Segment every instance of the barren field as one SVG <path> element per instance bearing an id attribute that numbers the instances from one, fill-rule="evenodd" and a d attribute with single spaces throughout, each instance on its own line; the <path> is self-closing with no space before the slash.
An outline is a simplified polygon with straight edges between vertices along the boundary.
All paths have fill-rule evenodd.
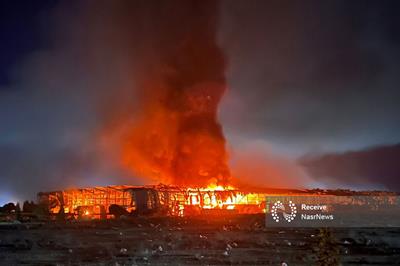
<path id="1" fill-rule="evenodd" d="M 317 229 L 264 228 L 264 215 L 238 216 L 183 218 L 134 218 L 118 220 L 39 224 L 0 224 L 0 265 L 7 265 L 283 265 L 315 265 L 322 255 L 332 256 L 332 250 L 337 250 L 337 257 L 342 265 L 400 265 L 400 228 L 382 229 L 331 229 L 332 238 L 326 240 Z"/>

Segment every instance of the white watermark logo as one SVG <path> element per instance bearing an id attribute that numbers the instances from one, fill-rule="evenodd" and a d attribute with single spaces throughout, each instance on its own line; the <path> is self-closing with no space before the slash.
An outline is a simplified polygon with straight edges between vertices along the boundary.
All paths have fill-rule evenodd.
<path id="1" fill-rule="evenodd" d="M 375 194 L 372 192 L 368 195 L 359 195 L 354 191 L 355 195 L 342 195 L 320 194 L 314 195 L 310 194 L 292 195 L 282 195 L 266 196 L 265 222 L 267 227 L 324 227 L 328 226 L 333 227 L 400 227 L 400 196 L 388 192 L 386 193 Z"/>
<path id="2" fill-rule="evenodd" d="M 273 204 L 271 214 L 274 221 L 278 223 L 280 220 L 280 216 L 278 215 L 278 211 L 279 209 L 282 214 L 284 219 L 289 223 L 295 219 L 297 213 L 297 209 L 295 205 L 292 201 L 289 201 L 288 206 L 290 210 L 290 212 L 287 212 L 285 207 L 283 203 L 279 200 Z"/>

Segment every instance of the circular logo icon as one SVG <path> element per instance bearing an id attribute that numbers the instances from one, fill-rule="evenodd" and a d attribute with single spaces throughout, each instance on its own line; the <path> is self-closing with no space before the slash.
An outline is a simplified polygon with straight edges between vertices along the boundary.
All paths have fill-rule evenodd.
<path id="1" fill-rule="evenodd" d="M 297 209 L 295 205 L 292 201 L 289 201 L 287 210 L 284 205 L 281 201 L 278 201 L 273 204 L 271 212 L 272 217 L 276 223 L 280 222 L 280 217 L 279 213 L 282 213 L 283 218 L 289 223 L 294 220 L 295 216 L 296 218 Z"/>

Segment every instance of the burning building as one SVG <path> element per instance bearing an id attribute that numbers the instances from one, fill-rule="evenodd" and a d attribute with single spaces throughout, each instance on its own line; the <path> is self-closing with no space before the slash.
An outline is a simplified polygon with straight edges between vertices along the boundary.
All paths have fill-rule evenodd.
<path id="1" fill-rule="evenodd" d="M 292 198 L 303 203 L 310 204 L 346 205 L 367 206 L 371 207 L 377 204 L 385 204 L 394 205 L 397 199 L 397 194 L 389 192 L 360 192 L 345 190 L 329 190 L 325 191 L 317 190 L 253 189 L 253 191 L 236 189 L 231 187 L 224 188 L 220 186 L 204 188 L 187 188 L 175 186 L 159 185 L 153 186 L 114 186 L 71 189 L 49 192 L 38 192 L 38 203 L 47 206 L 50 215 L 55 215 L 61 212 L 73 218 L 84 219 L 98 218 L 102 219 L 111 218 L 124 214 L 128 216 L 146 215 L 167 216 L 192 216 L 204 214 L 252 214 L 270 212 L 269 208 L 270 202 L 268 196 L 273 196 L 274 200 L 280 198 L 284 201 Z M 112 211 L 113 207 L 119 209 L 118 215 Z M 368 203 L 365 196 L 370 196 L 368 200 L 374 200 Z"/>
<path id="2" fill-rule="evenodd" d="M 173 216 L 196 215 L 209 212 L 236 213 L 262 213 L 265 209 L 265 193 L 256 193 L 244 192 L 231 188 L 225 189 L 221 187 L 199 188 L 185 188 L 174 186 L 156 185 L 158 186 L 117 186 L 97 187 L 77 189 L 71 189 L 49 192 L 42 192 L 38 193 L 38 202 L 47 206 L 51 215 L 63 212 L 77 218 L 107 218 L 112 217 L 109 210 L 112 205 L 116 205 L 123 208 L 128 215 L 139 215 L 152 214 Z"/>
<path id="3" fill-rule="evenodd" d="M 114 106 L 105 108 L 109 119 L 100 135 L 116 135 L 118 149 L 123 167 L 135 176 L 154 182 L 168 184 L 155 186 L 114 186 L 79 189 L 71 189 L 39 194 L 39 202 L 48 205 L 50 213 L 65 213 L 80 217 L 90 216 L 109 217 L 111 206 L 118 206 L 128 213 L 134 214 L 155 213 L 176 216 L 204 213 L 209 211 L 245 213 L 259 213 L 265 211 L 265 191 L 257 192 L 232 187 L 232 175 L 228 165 L 228 155 L 224 133 L 218 118 L 218 106 L 227 88 L 226 76 L 227 60 L 217 41 L 217 33 L 219 17 L 219 2 L 212 0 L 195 0 L 193 1 L 169 1 L 157 3 L 157 9 L 162 11 L 152 21 L 157 29 L 166 29 L 153 37 L 155 41 L 145 49 L 143 59 L 146 63 L 141 69 L 141 74 L 135 75 L 135 82 L 128 90 L 137 90 L 135 95 L 138 99 L 136 108 L 124 107 L 122 113 L 110 114 L 110 110 L 119 109 Z M 136 114 L 129 113 L 133 109 L 137 110 Z"/>
<path id="4" fill-rule="evenodd" d="M 261 193 L 244 192 L 232 187 L 232 178 L 228 163 L 228 157 L 223 129 L 218 118 L 218 106 L 227 89 L 226 72 L 227 60 L 217 41 L 217 32 L 219 20 L 219 2 L 212 0 L 195 0 L 193 1 L 170 1 L 157 3 L 157 9 L 163 11 L 151 21 L 157 29 L 166 29 L 153 37 L 156 41 L 143 51 L 146 69 L 141 75 L 137 75 L 134 86 L 130 87 L 132 91 L 137 90 L 137 113 L 107 115 L 110 119 L 100 135 L 117 135 L 122 166 L 134 175 L 145 179 L 163 183 L 167 185 L 137 187 L 133 186 L 115 186 L 72 189 L 38 194 L 39 202 L 48 205 L 50 213 L 64 212 L 82 217 L 95 215 L 101 217 L 107 217 L 111 206 L 118 205 L 130 213 L 143 213 L 154 212 L 178 216 L 198 213 L 211 210 L 252 213 L 263 212 L 265 194 Z M 107 114 L 116 108 L 107 108 Z"/>

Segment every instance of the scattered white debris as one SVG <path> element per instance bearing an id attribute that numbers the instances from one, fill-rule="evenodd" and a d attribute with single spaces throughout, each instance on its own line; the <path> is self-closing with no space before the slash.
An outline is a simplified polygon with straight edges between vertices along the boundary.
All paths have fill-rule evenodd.
<path id="1" fill-rule="evenodd" d="M 196 255 L 195 253 L 195 258 L 199 260 L 203 259 L 205 257 L 202 255 L 197 253 Z"/>
<path id="2" fill-rule="evenodd" d="M 289 246 L 293 245 L 292 244 L 290 241 L 286 240 L 283 241 Z"/>
<path id="3" fill-rule="evenodd" d="M 200 234 L 200 236 L 199 234 L 200 239 L 207 239 L 207 236 L 204 236 Z"/>
<path id="4" fill-rule="evenodd" d="M 224 251 L 223 254 L 225 256 L 229 256 L 229 252 L 228 251 Z"/>
<path id="5" fill-rule="evenodd" d="M 125 248 L 121 248 L 120 251 L 121 254 L 125 255 L 126 254 L 128 250 Z"/>

